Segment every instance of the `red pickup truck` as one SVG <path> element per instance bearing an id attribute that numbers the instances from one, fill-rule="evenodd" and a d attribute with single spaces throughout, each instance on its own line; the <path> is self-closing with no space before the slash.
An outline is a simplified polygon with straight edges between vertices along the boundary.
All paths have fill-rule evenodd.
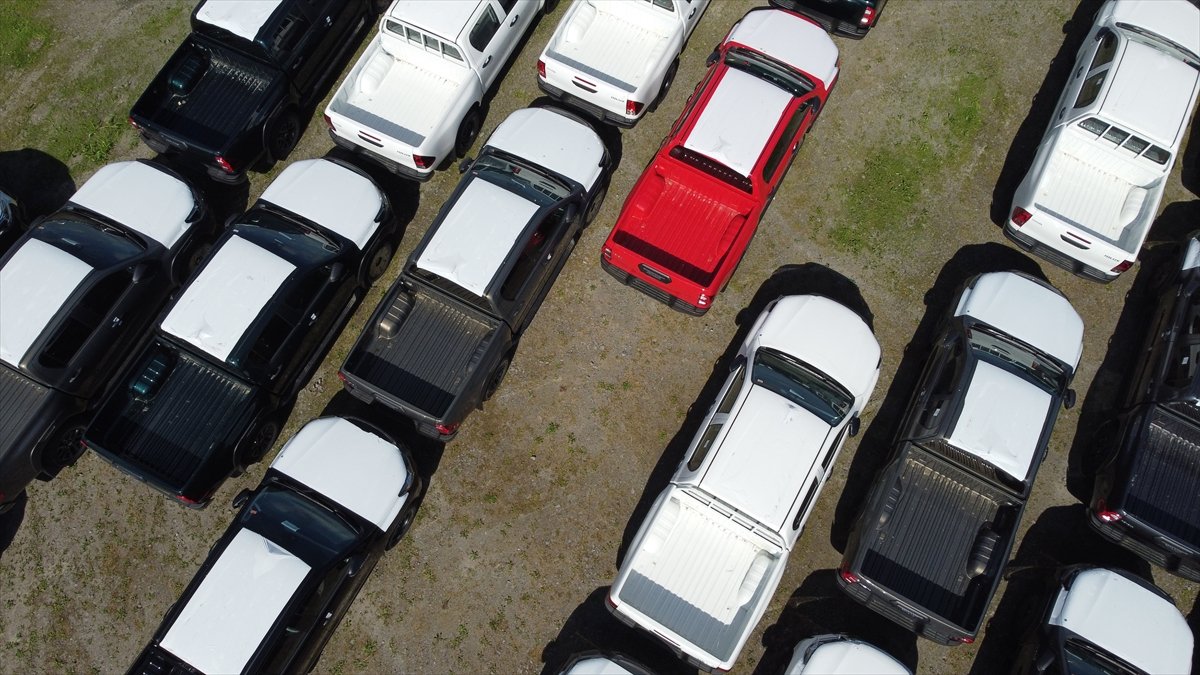
<path id="1" fill-rule="evenodd" d="M 743 255 L 763 213 L 839 75 L 838 49 L 819 25 L 793 12 L 761 7 L 747 12 L 708 59 L 711 65 L 664 142 L 626 200 L 619 218 L 602 249 L 601 266 L 619 280 L 683 312 L 701 316 L 709 309 L 719 289 L 723 289 Z"/>

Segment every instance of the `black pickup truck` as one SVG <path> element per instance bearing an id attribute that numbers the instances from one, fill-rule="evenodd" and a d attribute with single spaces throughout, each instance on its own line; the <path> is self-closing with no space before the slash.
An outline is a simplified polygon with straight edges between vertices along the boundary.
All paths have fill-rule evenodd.
<path id="1" fill-rule="evenodd" d="M 926 638 L 945 644 L 972 642 L 982 622 L 1010 554 L 1032 484 L 1044 455 L 1060 405 L 1071 405 L 1075 395 L 1067 388 L 1081 353 L 1082 322 L 1065 298 L 1048 285 L 1017 273 L 991 273 L 974 278 L 955 305 L 957 309 L 938 339 L 899 429 L 895 455 L 877 479 L 851 535 L 838 576 L 839 586 L 857 601 Z"/>
<path id="2" fill-rule="evenodd" d="M 1104 455 L 1096 474 L 1090 512 L 1090 523 L 1101 535 L 1130 549 L 1151 562 L 1193 581 L 1200 581 L 1200 369 L 1196 368 L 1200 355 L 1200 239 L 1189 239 L 1181 260 L 1164 283 L 1147 332 L 1145 346 L 1133 372 L 1123 409 L 1114 424 L 1098 435 Z"/>
<path id="3" fill-rule="evenodd" d="M 204 507 L 224 480 L 256 462 L 271 448 L 293 401 L 372 282 L 387 269 L 396 223 L 386 198 L 364 173 L 331 160 L 306 160 L 284 170 L 249 211 L 233 221 L 209 257 L 158 321 L 152 338 L 103 403 L 84 435 L 84 443 L 115 466 L 186 504 Z"/>
<path id="4" fill-rule="evenodd" d="M 6 510 L 34 478 L 51 479 L 79 457 L 82 429 L 125 360 L 135 351 L 155 315 L 201 257 L 216 228 L 201 199 L 178 175 L 156 164 L 142 161 L 111 164 L 98 170 L 61 209 L 37 221 L 0 260 L 0 511 Z"/>
<path id="5" fill-rule="evenodd" d="M 181 153 L 204 165 L 212 179 L 236 183 L 244 178 L 246 169 L 263 168 L 287 156 L 300 138 L 316 104 L 322 99 L 371 26 L 378 3 L 371 0 L 282 0 L 277 4 L 202 0 L 191 14 L 191 32 L 133 106 L 128 119 L 149 147 L 160 153 Z"/>
<path id="6" fill-rule="evenodd" d="M 452 439 L 466 415 L 495 392 L 506 372 L 519 340 L 560 271 L 584 226 L 596 215 L 604 196 L 610 169 L 608 153 L 593 129 L 573 114 L 547 107 L 517 110 L 497 128 L 476 159 L 463 165 L 464 176 L 404 266 L 403 272 L 376 309 L 339 373 L 348 391 L 363 401 L 380 403 L 411 418 L 420 433 L 442 440 Z"/>

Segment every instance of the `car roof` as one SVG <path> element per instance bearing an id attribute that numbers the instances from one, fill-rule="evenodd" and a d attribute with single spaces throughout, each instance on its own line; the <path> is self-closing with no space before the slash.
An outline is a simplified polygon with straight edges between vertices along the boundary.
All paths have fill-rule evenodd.
<path id="1" fill-rule="evenodd" d="M 910 670 L 886 652 L 868 643 L 857 640 L 846 639 L 819 645 L 801 669 L 798 663 L 803 656 L 802 652 L 797 651 L 792 663 L 783 675 L 857 675 L 861 674 L 882 675 L 913 675 Z"/>
<path id="2" fill-rule="evenodd" d="M 362 251 L 379 226 L 375 219 L 383 204 L 383 197 L 376 185 L 367 177 L 334 162 L 322 159 L 314 159 L 291 163 L 263 192 L 261 199 L 300 216 L 349 240 Z"/>
<path id="3" fill-rule="evenodd" d="M 472 178 L 440 223 L 416 261 L 418 267 L 448 280 L 481 297 L 508 257 L 515 243 L 538 209 L 538 205 L 514 193 L 480 178 Z"/>
<path id="4" fill-rule="evenodd" d="M 950 444 L 999 468 L 1018 480 L 1025 480 L 1033 463 L 1046 420 L 1053 402 L 1051 394 L 1029 381 L 986 361 L 977 360 L 959 415 L 947 438 Z"/>
<path id="5" fill-rule="evenodd" d="M 91 265 L 52 245 L 33 238 L 27 238 L 0 269 L 0 358 L 16 368 L 24 355 L 62 308 L 67 300 L 94 269 Z"/>
<path id="6" fill-rule="evenodd" d="M 226 239 L 198 275 L 188 283 L 182 295 L 161 323 L 162 330 L 191 344 L 222 361 L 226 360 L 247 330 L 291 273 L 297 268 L 294 264 L 235 234 Z"/>
<path id="7" fill-rule="evenodd" d="M 206 0 L 196 11 L 196 19 L 208 24 L 224 29 L 235 35 L 252 41 L 282 3 L 282 0 Z"/>
<path id="8" fill-rule="evenodd" d="M 837 69 L 839 52 L 835 43 L 820 26 L 796 13 L 774 8 L 759 8 L 749 12 L 741 19 L 726 39 L 744 45 L 791 66 L 818 79 L 828 88 Z"/>
<path id="9" fill-rule="evenodd" d="M 1137 41 L 1126 40 L 1124 50 L 1112 68 L 1111 81 L 1100 108 L 1100 113 L 1110 120 L 1148 137 L 1157 144 L 1177 150 L 1187 124 L 1200 73 L 1197 69 L 1163 51 Z"/>
<path id="10" fill-rule="evenodd" d="M 307 563 L 255 532 L 242 528 L 230 541 L 181 610 L 160 642 L 160 646 L 204 673 L 235 673 L 243 670 L 310 570 Z"/>
<path id="11" fill-rule="evenodd" d="M 130 161 L 106 165 L 97 171 L 70 199 L 72 203 L 104 216 L 168 248 L 172 248 L 191 226 L 187 219 L 196 207 L 196 200 L 190 187 L 179 179 L 144 162 Z"/>
<path id="12" fill-rule="evenodd" d="M 1177 43 L 1190 50 L 1196 55 L 1200 55 L 1200 9 L 1187 0 L 1116 0 L 1113 4 L 1112 21 L 1134 25 L 1150 31 Z"/>
<path id="13" fill-rule="evenodd" d="M 1000 330 L 1064 362 L 1072 369 L 1077 367 L 1082 352 L 1083 322 L 1068 300 L 1052 288 L 1023 275 L 1011 272 L 996 272 L 980 275 L 960 297 L 954 316 L 969 316 Z"/>
<path id="14" fill-rule="evenodd" d="M 771 347 L 804 361 L 834 379 L 856 396 L 864 393 L 864 389 L 872 383 L 880 360 L 881 349 L 874 335 L 862 319 L 847 307 L 826 297 L 815 295 L 796 295 L 782 297 L 772 309 L 756 336 L 749 336 L 761 346 Z"/>
<path id="15" fill-rule="evenodd" d="M 684 146 L 721 163 L 748 178 L 793 97 L 790 93 L 764 80 L 746 72 L 729 67 L 723 74 L 684 141 Z"/>
<path id="16" fill-rule="evenodd" d="M 486 144 L 530 161 L 561 174 L 581 184 L 587 189 L 593 185 L 601 172 L 600 163 L 605 153 L 604 144 L 593 129 L 567 116 L 546 108 L 525 108 L 513 112 L 495 129 Z"/>
<path id="17" fill-rule="evenodd" d="M 271 467 L 343 506 L 386 531 L 407 501 L 400 493 L 408 481 L 408 470 L 402 450 L 391 442 L 342 418 L 328 417 L 311 421 L 286 443 L 272 463 Z"/>
<path id="18" fill-rule="evenodd" d="M 387 15 L 416 27 L 433 33 L 443 38 L 453 41 L 466 29 L 468 23 L 477 9 L 488 0 L 396 0 L 387 11 Z"/>

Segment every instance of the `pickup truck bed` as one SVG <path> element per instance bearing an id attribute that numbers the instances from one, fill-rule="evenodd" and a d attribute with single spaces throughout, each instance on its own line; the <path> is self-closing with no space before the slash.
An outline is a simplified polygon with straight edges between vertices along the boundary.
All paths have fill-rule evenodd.
<path id="1" fill-rule="evenodd" d="M 250 386 L 222 373 L 198 358 L 180 351 L 161 382 L 147 398 L 136 395 L 132 388 L 143 384 L 148 364 L 161 354 L 160 348 L 155 346 L 134 372 L 135 381 L 125 386 L 125 395 L 119 392 L 110 399 L 109 408 L 101 411 L 87 435 L 103 455 L 138 474 L 154 478 L 175 486 L 184 486 L 209 457 L 214 445 L 237 442 L 226 438 L 231 429 L 245 428 L 254 412 L 254 391 Z M 189 420 L 187 425 L 176 424 L 182 418 Z M 111 421 L 106 427 L 102 420 Z"/>
<path id="2" fill-rule="evenodd" d="M 1020 508 L 1006 493 L 963 470 L 915 446 L 909 446 L 896 479 L 890 487 L 881 511 L 883 523 L 876 526 L 873 535 L 864 536 L 863 573 L 874 582 L 898 596 L 928 609 L 964 628 L 975 630 L 986 608 L 979 605 L 988 601 L 1000 560 L 991 560 L 998 555 L 1007 559 L 1007 550 L 995 551 L 982 541 L 981 532 L 987 527 L 999 527 L 997 542 L 1011 541 L 1011 530 Z M 987 564 L 984 574 L 973 574 L 971 557 L 989 553 L 983 559 Z M 873 524 L 864 521 L 861 526 L 868 529 Z"/>
<path id="3" fill-rule="evenodd" d="M 1156 528 L 1196 548 L 1200 548 L 1200 494 L 1195 487 L 1200 484 L 1200 446 L 1195 441 L 1196 429 L 1157 405 L 1153 410 L 1147 437 L 1136 455 L 1130 474 L 1137 477 L 1129 486 L 1125 502 L 1126 510 L 1130 515 L 1154 524 Z"/>
<path id="4" fill-rule="evenodd" d="M 466 387 L 474 365 L 490 343 L 499 324 L 486 320 L 481 314 L 464 310 L 421 289 L 412 291 L 401 289 L 379 315 L 378 323 L 363 335 L 362 340 L 348 358 L 343 370 L 391 396 L 439 419 Z M 383 326 L 394 326 L 390 331 Z"/>
<path id="5" fill-rule="evenodd" d="M 664 19 L 662 11 L 644 3 L 618 3 L 595 0 L 584 0 L 586 6 L 580 7 L 559 41 L 549 46 L 549 55 L 577 69 L 586 75 L 599 79 L 625 91 L 632 92 L 644 81 L 669 45 L 676 23 Z"/>
<path id="6" fill-rule="evenodd" d="M 12 370 L 6 366 L 0 364 L 0 449 L 11 447 L 9 444 L 16 441 L 17 432 L 26 429 L 28 425 L 27 420 L 36 415 L 41 407 L 47 402 L 52 390 Z"/>

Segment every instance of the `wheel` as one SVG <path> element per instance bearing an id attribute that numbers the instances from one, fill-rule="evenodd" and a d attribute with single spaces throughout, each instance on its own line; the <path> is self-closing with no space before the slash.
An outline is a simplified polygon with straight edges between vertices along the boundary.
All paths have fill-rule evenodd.
<path id="1" fill-rule="evenodd" d="M 481 123 L 481 116 L 479 106 L 477 105 L 469 110 L 460 124 L 456 137 L 454 149 L 457 157 L 461 158 L 467 154 L 477 138 L 480 131 Z"/>
<path id="2" fill-rule="evenodd" d="M 390 536 L 385 545 L 385 550 L 390 550 L 402 539 L 409 530 L 415 518 L 416 513 L 415 509 L 408 512 L 403 518 L 403 520 L 394 533 Z"/>
<path id="3" fill-rule="evenodd" d="M 280 426 L 278 422 L 272 419 L 263 423 L 253 431 L 245 446 L 243 451 L 238 453 L 238 459 L 235 471 L 239 474 L 251 465 L 259 462 L 272 447 L 280 431 Z"/>
<path id="4" fill-rule="evenodd" d="M 266 148 L 271 160 L 276 161 L 284 159 L 294 148 L 298 142 L 302 131 L 299 119 L 295 111 L 291 110 L 286 110 L 273 120 L 269 125 L 267 131 Z"/>
<path id="5" fill-rule="evenodd" d="M 42 459 L 43 469 L 43 475 L 48 478 L 53 478 L 63 469 L 74 464 L 84 452 L 82 441 L 87 424 L 78 420 L 73 420 L 57 431 L 49 445 L 43 451 Z"/>
<path id="6" fill-rule="evenodd" d="M 511 362 L 511 358 L 506 356 L 493 372 L 483 392 L 482 400 L 487 401 L 495 394 L 508 370 Z"/>
<path id="7" fill-rule="evenodd" d="M 649 112 L 654 112 L 667 95 L 672 85 L 678 70 L 678 59 L 671 64 L 665 75 L 659 91 L 650 106 Z"/>
<path id="8" fill-rule="evenodd" d="M 583 226 L 586 227 L 592 223 L 597 216 L 602 207 L 603 202 L 606 196 L 608 185 L 606 181 L 592 197 L 587 206 L 584 213 Z"/>
<path id="9" fill-rule="evenodd" d="M 175 284 L 179 285 L 186 281 L 198 267 L 211 250 L 211 244 L 206 243 L 179 252 L 172 264 L 172 279 Z"/>
<path id="10" fill-rule="evenodd" d="M 385 273 L 391 261 L 394 251 L 390 242 L 380 242 L 364 257 L 361 264 L 359 277 L 361 285 L 365 288 L 369 287 Z"/>

